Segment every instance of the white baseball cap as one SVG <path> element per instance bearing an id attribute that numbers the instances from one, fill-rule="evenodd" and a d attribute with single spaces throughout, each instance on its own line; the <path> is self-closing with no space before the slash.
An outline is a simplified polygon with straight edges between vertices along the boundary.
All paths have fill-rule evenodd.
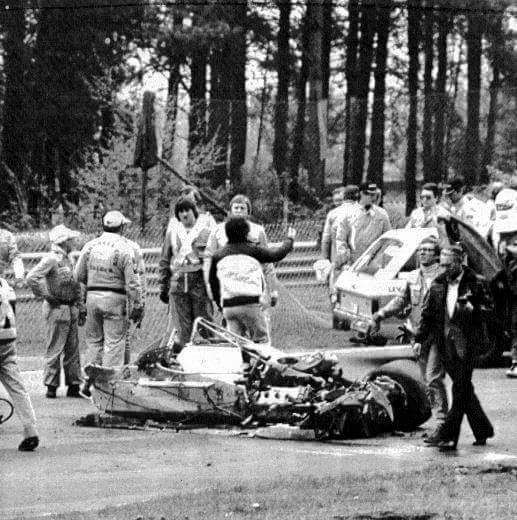
<path id="1" fill-rule="evenodd" d="M 59 244 L 64 242 L 69 239 L 78 237 L 80 234 L 80 232 L 71 229 L 62 224 L 56 226 L 49 231 L 49 238 L 51 242 L 55 244 Z"/>
<path id="2" fill-rule="evenodd" d="M 114 210 L 113 211 L 109 211 L 104 215 L 103 220 L 103 225 L 107 227 L 111 227 L 115 228 L 120 226 L 123 224 L 127 224 L 132 222 L 124 216 L 120 211 Z"/>

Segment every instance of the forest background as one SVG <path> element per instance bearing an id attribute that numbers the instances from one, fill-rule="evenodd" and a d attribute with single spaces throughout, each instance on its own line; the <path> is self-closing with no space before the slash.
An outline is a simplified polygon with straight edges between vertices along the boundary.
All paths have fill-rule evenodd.
<path id="1" fill-rule="evenodd" d="M 68 223 L 88 228 L 107 208 L 119 208 L 143 227 L 164 225 L 181 183 L 168 165 L 224 205 L 232 194 L 243 191 L 253 199 L 255 217 L 265 222 L 279 221 L 287 211 L 298 217 L 316 215 L 324 198 L 335 184 L 373 181 L 400 200 L 407 213 L 415 206 L 419 182 L 442 182 L 454 174 L 463 174 L 471 187 L 484 186 L 497 177 L 510 179 L 517 171 L 517 8 L 512 0 L 313 0 L 165 2 L 132 0 L 4 0 L 0 14 L 0 100 L 1 104 L 0 165 L 0 219 L 14 230 L 46 227 L 58 211 Z"/>

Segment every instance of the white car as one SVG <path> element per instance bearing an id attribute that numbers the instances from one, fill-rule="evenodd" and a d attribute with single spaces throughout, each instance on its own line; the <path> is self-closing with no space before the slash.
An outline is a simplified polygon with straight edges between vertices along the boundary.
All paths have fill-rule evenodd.
<path id="1" fill-rule="evenodd" d="M 381 236 L 347 269 L 340 274 L 335 283 L 335 301 L 333 311 L 333 327 L 347 330 L 351 328 L 362 330 L 364 321 L 370 318 L 378 309 L 386 304 L 395 296 L 404 292 L 406 288 L 409 273 L 418 267 L 416 256 L 418 247 L 424 238 L 431 236 L 438 237 L 438 231 L 434 228 L 415 228 L 411 229 L 396 229 L 388 231 Z"/>

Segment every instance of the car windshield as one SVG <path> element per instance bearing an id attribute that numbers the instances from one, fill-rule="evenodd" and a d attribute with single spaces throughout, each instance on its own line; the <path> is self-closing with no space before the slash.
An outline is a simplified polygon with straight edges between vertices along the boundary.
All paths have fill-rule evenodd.
<path id="1" fill-rule="evenodd" d="M 380 270 L 385 268 L 397 254 L 399 254 L 403 245 L 403 242 L 399 240 L 391 238 L 381 238 L 369 249 L 357 265 L 355 270 L 356 272 L 368 274 L 373 276 Z"/>

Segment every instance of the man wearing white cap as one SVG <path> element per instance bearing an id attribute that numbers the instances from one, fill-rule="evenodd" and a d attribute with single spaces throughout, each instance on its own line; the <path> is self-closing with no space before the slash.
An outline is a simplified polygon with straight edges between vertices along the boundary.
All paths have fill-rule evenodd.
<path id="1" fill-rule="evenodd" d="M 44 383 L 47 388 L 46 397 L 51 398 L 56 398 L 56 391 L 59 386 L 61 367 L 60 359 L 63 354 L 63 367 L 65 375 L 65 382 L 68 387 L 67 397 L 79 397 L 79 387 L 81 380 L 78 333 L 78 325 L 84 323 L 84 308 L 82 302 L 80 285 L 73 278 L 73 266 L 70 254 L 75 246 L 74 242 L 80 232 L 72 230 L 61 224 L 53 228 L 49 233 L 49 237 L 51 244 L 51 251 L 27 274 L 27 282 L 35 296 L 44 300 L 43 310 L 47 325 L 47 344 L 45 360 Z"/>
<path id="2" fill-rule="evenodd" d="M 125 341 L 128 325 L 128 302 L 129 304 L 129 320 L 139 324 L 143 318 L 144 304 L 143 284 L 139 271 L 142 260 L 141 255 L 135 248 L 136 244 L 121 235 L 125 225 L 131 222 L 120 211 L 108 211 L 103 218 L 103 232 L 99 237 L 92 240 L 83 247 L 75 269 L 75 278 L 86 287 L 86 304 L 87 314 L 85 328 L 85 339 L 87 346 L 84 364 L 100 363 L 107 366 L 123 365 Z M 87 384 L 83 393 L 89 393 Z"/>

